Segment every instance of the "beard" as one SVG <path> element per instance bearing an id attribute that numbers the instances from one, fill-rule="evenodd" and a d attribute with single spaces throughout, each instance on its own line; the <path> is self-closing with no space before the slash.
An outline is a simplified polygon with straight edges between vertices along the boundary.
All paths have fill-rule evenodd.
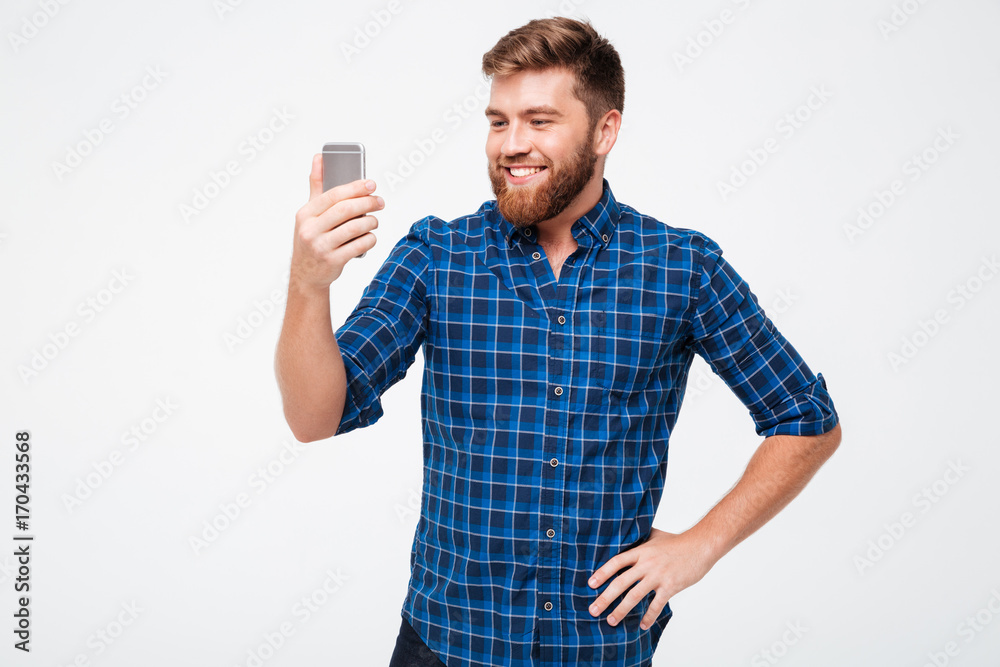
<path id="1" fill-rule="evenodd" d="M 598 155 L 591 149 L 589 136 L 581 142 L 566 163 L 557 167 L 548 162 L 543 164 L 550 173 L 543 184 L 511 187 L 506 181 L 505 166 L 499 162 L 488 162 L 488 172 L 499 211 L 503 217 L 519 228 L 524 228 L 555 217 L 564 211 L 574 200 L 593 177 Z"/>

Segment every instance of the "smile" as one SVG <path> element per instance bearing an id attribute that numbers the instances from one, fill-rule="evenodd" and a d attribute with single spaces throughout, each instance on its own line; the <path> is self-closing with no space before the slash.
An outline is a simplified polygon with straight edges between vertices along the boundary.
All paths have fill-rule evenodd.
<path id="1" fill-rule="evenodd" d="M 524 183 L 547 168 L 543 166 L 511 166 L 505 168 L 509 175 L 513 183 Z"/>

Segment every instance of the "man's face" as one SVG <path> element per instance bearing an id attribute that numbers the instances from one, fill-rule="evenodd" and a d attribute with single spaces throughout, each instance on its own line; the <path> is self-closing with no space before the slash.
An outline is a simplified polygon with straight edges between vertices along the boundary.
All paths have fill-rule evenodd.
<path id="1" fill-rule="evenodd" d="M 574 75 L 561 67 L 494 77 L 489 106 L 486 111 L 490 126 L 486 147 L 489 175 L 500 213 L 513 224 L 523 228 L 555 217 L 568 207 L 594 176 L 597 155 L 594 150 L 592 130 L 585 105 L 573 92 Z"/>

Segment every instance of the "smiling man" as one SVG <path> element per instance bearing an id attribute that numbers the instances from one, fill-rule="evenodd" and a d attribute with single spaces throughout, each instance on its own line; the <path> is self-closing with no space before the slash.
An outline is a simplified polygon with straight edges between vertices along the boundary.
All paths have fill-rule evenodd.
<path id="1" fill-rule="evenodd" d="M 342 327 L 332 332 L 328 289 L 349 260 L 374 247 L 375 212 L 384 206 L 369 180 L 322 191 L 319 155 L 313 159 L 310 200 L 298 213 L 287 309 L 275 360 L 288 423 L 299 440 L 317 440 L 372 424 L 382 416 L 381 395 L 403 377 L 422 346 L 425 366 L 421 401 L 424 468 L 421 509 L 410 558 L 412 572 L 391 665 L 648 665 L 671 614 L 670 597 L 700 580 L 720 558 L 782 509 L 807 483 L 840 442 L 839 418 L 825 385 L 769 320 L 746 284 L 710 238 L 694 230 L 671 227 L 616 200 L 604 175 L 604 163 L 618 136 L 624 103 L 624 75 L 616 49 L 587 23 L 561 18 L 531 22 L 505 36 L 483 57 L 483 73 L 492 78 L 486 147 L 489 177 L 496 197 L 474 213 L 448 222 L 429 215 L 398 241 Z M 668 447 L 694 354 L 702 356 L 748 408 L 758 434 L 765 436 L 737 484 L 696 525 L 677 535 L 651 527 L 664 488 Z"/>

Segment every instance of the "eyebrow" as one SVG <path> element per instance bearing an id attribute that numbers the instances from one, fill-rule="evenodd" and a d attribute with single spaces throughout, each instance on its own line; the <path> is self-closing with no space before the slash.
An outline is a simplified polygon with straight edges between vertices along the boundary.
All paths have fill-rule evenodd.
<path id="1" fill-rule="evenodd" d="M 565 115 L 553 107 L 546 105 L 541 105 L 528 108 L 523 111 L 521 115 L 532 115 L 541 114 L 550 115 L 558 117 Z M 489 106 L 485 111 L 485 116 L 498 116 L 505 117 L 506 115 L 497 109 Z"/>

